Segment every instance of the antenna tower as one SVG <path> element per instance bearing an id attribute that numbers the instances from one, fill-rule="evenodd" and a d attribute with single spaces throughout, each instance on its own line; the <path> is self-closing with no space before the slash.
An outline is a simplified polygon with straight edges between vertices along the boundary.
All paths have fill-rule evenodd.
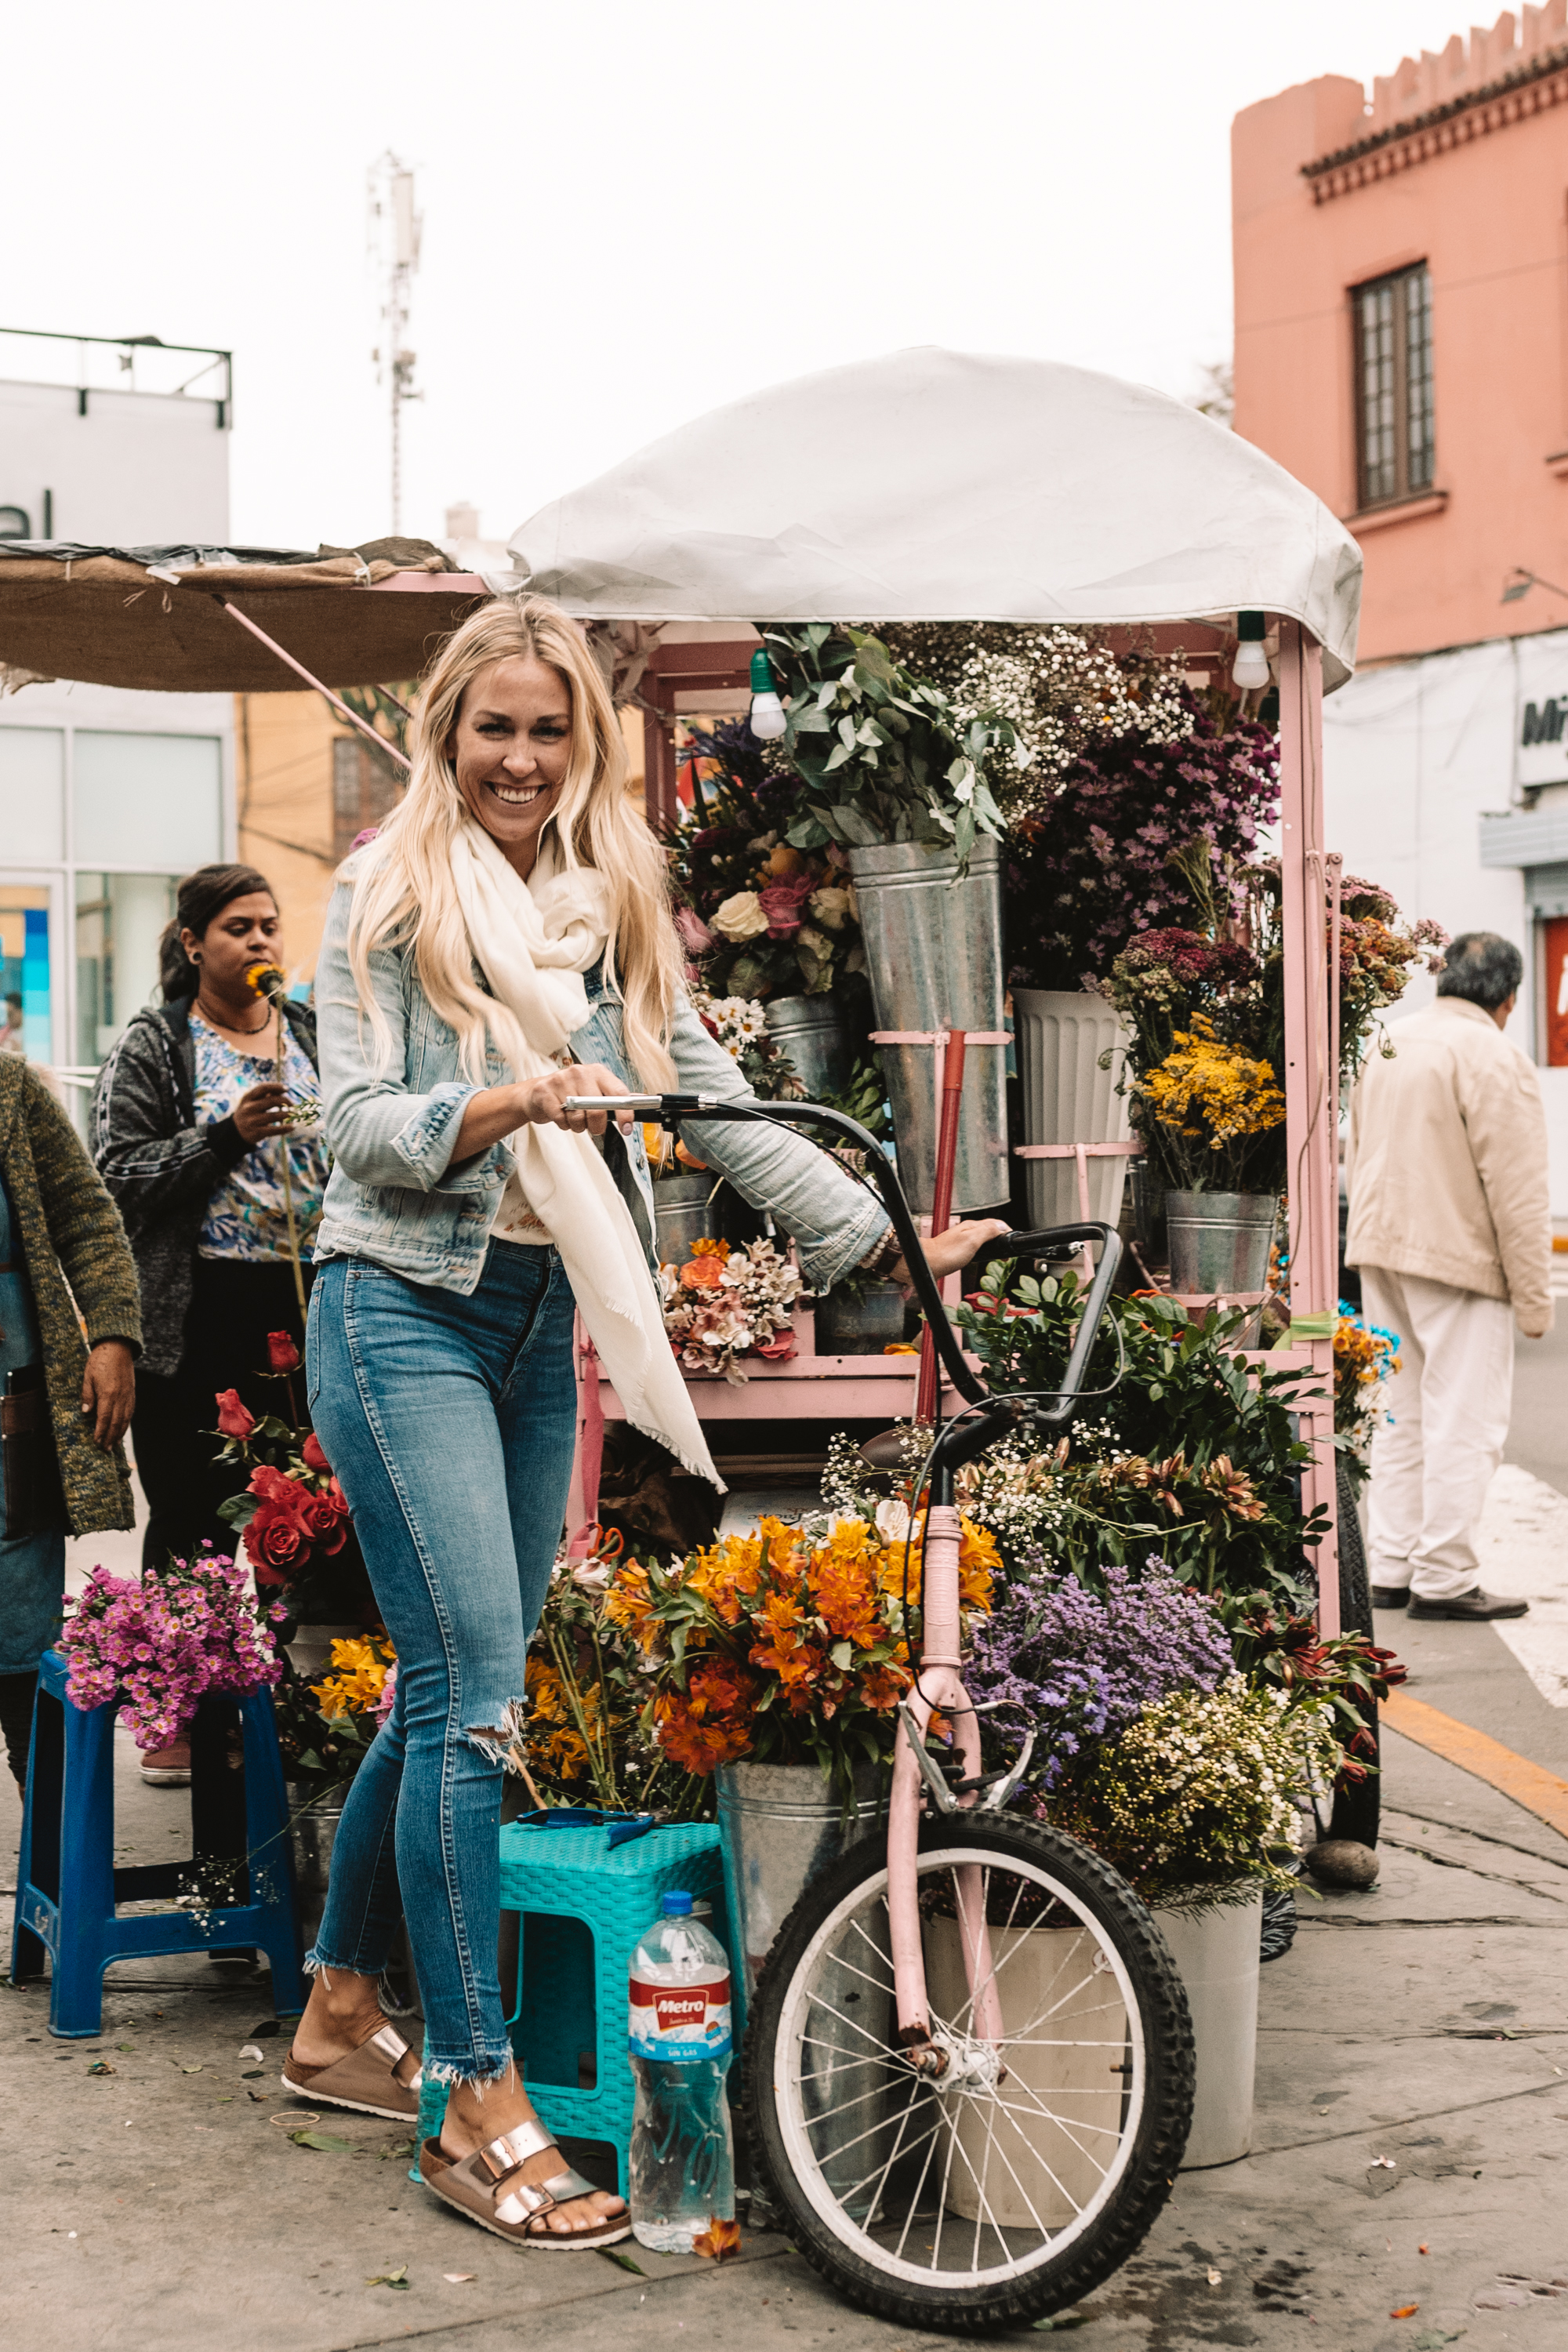
<path id="1" fill-rule="evenodd" d="M 391 532 L 396 538 L 402 530 L 402 408 L 406 402 L 423 398 L 413 381 L 416 353 L 406 346 L 411 301 L 411 279 L 419 264 L 422 216 L 416 212 L 414 171 L 389 149 L 372 165 L 368 177 L 369 244 L 372 257 L 380 272 L 384 293 L 381 312 L 384 326 L 383 341 L 372 354 L 378 366 L 378 382 L 390 384 L 391 426 Z"/>

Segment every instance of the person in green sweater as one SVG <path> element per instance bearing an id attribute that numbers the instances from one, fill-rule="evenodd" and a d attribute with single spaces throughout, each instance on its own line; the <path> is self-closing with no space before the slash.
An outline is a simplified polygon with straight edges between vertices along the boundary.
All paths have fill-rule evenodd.
<path id="1" fill-rule="evenodd" d="M 4 1477 L 0 1479 L 0 1725 L 11 1769 L 20 1785 L 25 1779 L 38 1663 L 61 1623 L 66 1538 L 134 1526 L 131 1477 L 122 1445 L 134 1402 L 134 1363 L 142 1338 L 138 1278 L 119 1213 L 68 1118 L 42 1081 L 20 1055 L 0 1055 L 0 1396 Z"/>

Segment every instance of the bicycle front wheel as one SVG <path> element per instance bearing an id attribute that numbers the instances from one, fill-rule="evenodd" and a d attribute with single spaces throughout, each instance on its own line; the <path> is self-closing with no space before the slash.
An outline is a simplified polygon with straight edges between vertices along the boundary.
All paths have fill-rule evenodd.
<path id="1" fill-rule="evenodd" d="M 804 2256 L 853 2304 L 903 2325 L 976 2334 L 1033 2321 L 1091 2292 L 1137 2249 L 1169 2194 L 1192 2123 L 1194 2043 L 1183 1984 L 1152 1916 L 1122 1880 L 1089 1850 L 1053 1829 L 1007 1817 L 961 1815 L 922 1822 L 917 1872 L 931 2031 L 949 2064 L 939 2084 L 914 2075 L 897 2046 L 884 1838 L 867 1838 L 810 1884 L 780 1930 L 756 1991 L 747 2041 L 747 2108 L 754 2162 Z M 955 1874 L 978 1868 L 1005 2038 L 997 2044 L 975 2038 Z"/>

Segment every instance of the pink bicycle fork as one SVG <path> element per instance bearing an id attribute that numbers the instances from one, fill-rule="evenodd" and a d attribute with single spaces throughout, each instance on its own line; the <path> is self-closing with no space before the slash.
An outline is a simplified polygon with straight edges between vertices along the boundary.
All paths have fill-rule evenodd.
<path id="1" fill-rule="evenodd" d="M 932 1504 L 928 1510 L 922 1568 L 924 1651 L 906 1710 L 923 1743 L 933 1712 L 951 1717 L 955 1748 L 966 1780 L 978 1780 L 982 1770 L 978 1721 L 959 1675 L 959 1511 L 952 1504 Z M 918 1895 L 917 1863 L 923 1776 L 906 1718 L 900 1717 L 895 1753 L 888 1837 L 889 1926 L 900 2044 L 912 2054 L 931 2046 Z M 998 2043 L 1004 2033 L 986 1921 L 983 1874 L 976 1865 L 962 1865 L 954 1873 L 963 1960 L 971 1999 L 970 2034 L 976 2040 Z M 972 1790 L 958 1798 L 960 1810 L 973 1807 L 979 1792 Z"/>

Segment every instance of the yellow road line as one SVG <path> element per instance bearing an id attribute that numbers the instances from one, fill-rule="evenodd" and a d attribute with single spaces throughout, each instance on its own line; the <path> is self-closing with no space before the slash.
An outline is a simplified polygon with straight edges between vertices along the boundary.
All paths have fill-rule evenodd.
<path id="1" fill-rule="evenodd" d="M 1492 1786 L 1568 1838 L 1568 1780 L 1521 1757 L 1487 1735 L 1397 1689 L 1382 1703 L 1382 1717 L 1390 1727 Z"/>

